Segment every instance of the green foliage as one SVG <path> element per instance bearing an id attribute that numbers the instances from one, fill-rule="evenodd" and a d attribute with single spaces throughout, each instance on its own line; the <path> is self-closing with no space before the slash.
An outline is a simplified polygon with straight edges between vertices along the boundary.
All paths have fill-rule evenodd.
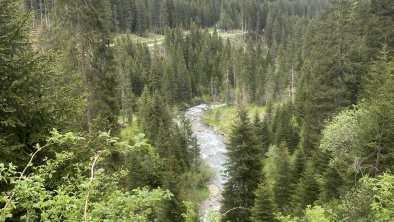
<path id="1" fill-rule="evenodd" d="M 394 184 L 393 175 L 385 173 L 375 178 L 367 177 L 361 178 L 358 185 L 351 190 L 345 195 L 341 199 L 333 208 L 317 206 L 311 207 L 310 205 L 306 208 L 302 217 L 284 216 L 278 213 L 277 218 L 281 221 L 293 222 L 302 221 L 356 221 L 360 222 L 367 221 L 391 221 L 393 217 L 393 194 L 394 196 L 393 188 Z"/>
<path id="2" fill-rule="evenodd" d="M 265 170 L 272 183 L 275 202 L 280 209 L 287 209 L 289 204 L 290 199 L 293 189 L 292 173 L 291 169 L 292 169 L 290 157 L 286 144 L 283 143 L 279 146 L 271 146 L 267 154 L 267 158 L 265 168 Z"/>
<path id="3" fill-rule="evenodd" d="M 194 207 L 198 208 L 198 204 L 209 196 L 210 193 L 206 185 L 214 176 L 212 170 L 208 166 L 204 164 L 199 165 L 194 167 L 189 171 L 181 175 L 179 187 L 179 193 L 182 198 L 193 203 Z"/>
<path id="4" fill-rule="evenodd" d="M 330 168 L 337 170 L 341 178 L 350 179 L 354 177 L 354 174 L 360 173 L 364 173 L 365 168 L 361 168 L 357 161 L 361 154 L 359 149 L 362 144 L 360 144 L 360 130 L 362 130 L 359 122 L 366 118 L 365 113 L 367 112 L 363 106 L 359 107 L 356 107 L 352 110 L 345 110 L 333 118 L 323 131 L 320 145 L 320 149 L 331 154 L 329 165 Z"/>
<path id="5" fill-rule="evenodd" d="M 222 215 L 221 215 L 219 211 L 213 210 L 209 210 L 211 211 L 208 211 L 204 218 L 204 221 L 211 222 L 220 222 L 221 218 Z"/>
<path id="6" fill-rule="evenodd" d="M 247 116 L 247 112 L 241 108 L 239 111 L 237 121 L 232 130 L 227 147 L 228 153 L 227 151 L 228 160 L 226 163 L 226 174 L 228 175 L 228 179 L 225 183 L 224 190 L 222 194 L 223 198 L 222 202 L 221 211 L 224 214 L 222 220 L 223 221 L 231 220 L 229 221 L 250 221 L 250 210 L 253 206 L 255 198 L 255 191 L 257 188 L 261 174 L 262 166 L 261 160 L 262 154 L 262 150 L 256 137 L 254 129 Z"/>
<path id="7" fill-rule="evenodd" d="M 116 220 L 139 221 L 146 221 L 152 214 L 160 201 L 171 197 L 171 193 L 159 189 L 151 190 L 143 188 L 135 189 L 130 192 L 122 191 L 118 181 L 128 173 L 124 170 L 110 173 L 104 167 L 105 159 L 115 147 L 120 151 L 127 153 L 135 148 L 123 143 L 118 143 L 116 138 L 110 138 L 107 133 L 100 136 L 109 142 L 104 145 L 102 150 L 98 150 L 88 162 L 77 162 L 72 165 L 76 173 L 71 174 L 64 174 L 56 185 L 55 189 L 48 189 L 46 185 L 49 179 L 58 174 L 59 166 L 75 158 L 75 153 L 69 151 L 56 154 L 55 159 L 48 159 L 43 165 L 33 166 L 31 160 L 21 174 L 12 164 L 5 168 L 4 164 L 0 164 L 0 172 L 2 180 L 12 185 L 12 189 L 2 193 L 1 202 L 5 203 L 5 207 L 1 211 L 1 221 L 17 216 L 22 220 L 30 221 L 79 220 L 101 221 L 105 220 L 112 221 Z M 72 133 L 61 134 L 54 130 L 52 137 L 48 138 L 48 143 L 42 147 L 38 146 L 37 152 L 55 145 L 63 146 L 67 144 L 79 147 L 86 142 L 85 139 Z M 31 173 L 27 175 L 23 175 L 29 166 Z M 15 211 L 20 213 L 14 215 Z"/>
<path id="8" fill-rule="evenodd" d="M 343 199 L 339 206 L 338 215 L 344 221 L 390 221 L 393 217 L 393 203 L 394 205 L 393 198 L 394 177 L 390 174 L 383 174 L 377 178 L 363 177 L 360 181 L 359 186 L 351 190 Z"/>
<path id="9" fill-rule="evenodd" d="M 301 212 L 298 212 L 299 209 L 304 209 L 307 205 L 311 205 L 312 204 L 318 199 L 319 191 L 319 185 L 315 177 L 316 177 L 316 173 L 313 165 L 311 162 L 307 162 L 303 173 L 301 178 L 296 186 L 294 193 L 292 197 L 292 207 L 296 214 Z"/>
<path id="10" fill-rule="evenodd" d="M 54 20 L 54 27 L 50 29 L 51 36 L 48 44 L 63 55 L 62 67 L 62 71 L 69 75 L 72 80 L 77 83 L 79 88 L 75 89 L 75 93 L 81 94 L 85 95 L 85 117 L 81 124 L 86 129 L 91 128 L 95 128 L 99 130 L 107 130 L 112 129 L 115 133 L 117 129 L 117 118 L 120 109 L 119 102 L 120 93 L 118 93 L 117 87 L 119 82 L 115 69 L 114 51 L 112 47 L 112 40 L 110 32 L 110 20 L 111 14 L 110 5 L 107 0 L 93 1 L 90 0 L 85 2 L 58 0 L 54 6 L 54 12 L 62 17 L 56 16 Z"/>
<path id="11" fill-rule="evenodd" d="M 254 205 L 251 211 L 252 213 L 252 221 L 258 222 L 271 221 L 276 221 L 274 213 L 276 212 L 276 208 L 274 198 L 272 191 L 265 178 L 263 178 L 259 185 L 259 186 L 256 191 L 256 197 Z"/>
<path id="12" fill-rule="evenodd" d="M 323 136 L 320 148 L 332 152 L 333 157 L 330 163 L 339 167 L 340 172 L 345 178 L 350 175 L 352 170 L 363 175 L 367 173 L 374 173 L 376 176 L 379 172 L 392 169 L 389 163 L 391 159 L 391 152 L 389 148 L 393 142 L 392 130 L 394 121 L 392 118 L 392 96 L 394 95 L 391 85 L 386 85 L 392 83 L 392 69 L 393 65 L 392 59 L 387 58 L 387 54 L 383 51 L 381 56 L 371 68 L 371 72 L 365 87 L 365 101 L 361 104 L 352 110 L 345 110 L 333 119 L 323 132 Z M 340 171 L 347 170 L 347 174 Z M 351 164 L 353 168 L 350 168 Z"/>
<path id="13" fill-rule="evenodd" d="M 327 210 L 325 209 L 320 206 L 316 206 L 312 207 L 309 205 L 305 210 L 304 214 L 306 215 L 302 218 L 288 216 L 284 216 L 280 214 L 278 216 L 277 214 L 277 219 L 281 221 L 282 222 L 299 222 L 303 221 L 312 222 L 332 222 L 336 221 L 335 213 L 334 215 L 331 210 Z"/>
<path id="14" fill-rule="evenodd" d="M 220 107 L 207 112 L 204 120 L 229 137 L 229 178 L 224 195 L 223 215 L 214 216 L 212 220 L 273 220 L 272 213 L 277 210 L 286 215 L 293 212 L 296 216 L 278 216 L 283 221 L 388 221 L 393 217 L 391 175 L 383 172 L 393 172 L 394 120 L 393 62 L 392 53 L 394 47 L 393 2 L 386 0 L 361 1 L 357 0 L 284 0 L 278 1 L 240 0 L 95 0 L 75 1 L 59 0 L 23 1 L 25 5 L 37 12 L 33 30 L 28 29 L 31 14 L 22 8 L 22 1 L 3 0 L 0 7 L 0 163 L 0 185 L 4 195 L 0 202 L 9 202 L 1 215 L 12 220 L 84 220 L 124 220 L 197 221 L 198 202 L 208 193 L 205 185 L 211 175 L 200 160 L 198 143 L 187 120 L 172 113 L 171 109 L 184 109 L 196 102 L 205 101 L 246 104 L 267 105 L 266 115 L 260 119 L 264 109 L 260 107 L 252 127 L 244 113 L 232 133 L 231 127 L 237 117 L 235 107 Z M 117 126 L 120 114 L 130 124 L 120 135 L 125 142 L 118 142 Z M 23 173 L 19 173 L 32 152 L 35 152 Z M 46 140 L 51 128 L 58 128 L 50 140 Z M 142 44 L 133 44 L 129 34 L 140 40 Z M 156 188 L 171 190 L 173 198 L 168 200 L 169 194 Z M 140 135 L 133 139 L 141 131 L 147 135 L 147 141 Z M 83 129 L 89 132 L 63 133 L 71 130 L 77 132 Z M 262 162 L 266 178 L 261 178 Z M 127 33 L 113 39 L 113 34 Z M 235 35 L 241 37 L 237 43 L 233 40 Z M 235 28 L 243 31 L 226 32 Z M 305 208 L 309 204 L 322 204 Z M 150 38 L 145 40 L 135 34 Z M 138 113 L 137 123 L 133 114 Z"/>
<path id="15" fill-rule="evenodd" d="M 274 197 L 275 203 L 278 207 L 278 210 L 284 210 L 288 211 L 290 202 L 291 196 L 293 192 L 295 182 L 293 176 L 293 168 L 290 155 L 287 147 L 285 143 L 279 145 L 281 146 L 271 145 L 268 150 L 268 151 L 264 160 L 264 171 L 267 178 L 267 182 L 272 190 Z"/>
<path id="16" fill-rule="evenodd" d="M 293 104 L 291 103 L 287 103 L 283 105 L 278 107 L 276 113 L 276 117 L 277 121 L 275 121 L 275 138 L 274 142 L 275 144 L 279 144 L 282 142 L 286 143 L 289 147 L 290 152 L 293 153 L 295 149 L 299 142 L 299 137 L 298 133 L 297 124 L 292 120 L 294 120 L 293 109 Z"/>
<path id="17" fill-rule="evenodd" d="M 126 141 L 138 134 L 141 133 L 139 127 L 137 123 L 138 121 L 139 120 L 135 117 L 137 116 L 133 116 L 133 121 L 131 125 L 123 127 L 120 131 L 119 135 L 122 140 Z"/>
<path id="18" fill-rule="evenodd" d="M 29 36 L 31 17 L 29 12 L 20 7 L 21 1 L 13 1 L 7 0 L 1 2 L 0 18 L 1 16 L 0 29 L 0 74 L 1 78 L 0 93 L 0 161 L 7 163 L 12 162 L 21 167 L 20 163 L 25 162 L 29 154 L 33 150 L 34 144 L 44 142 L 50 131 L 53 127 L 68 129 L 75 126 L 74 125 L 80 116 L 80 108 L 81 102 L 80 97 L 72 94 L 72 88 L 64 81 L 64 77 L 55 73 L 58 61 L 52 52 L 40 50 L 31 43 Z"/>
<path id="19" fill-rule="evenodd" d="M 183 213 L 182 215 L 183 217 L 185 222 L 193 222 L 197 221 L 198 217 L 198 215 L 195 210 L 193 204 L 190 202 L 186 202 L 188 201 L 184 202 L 184 205 L 185 203 L 187 209 L 186 213 Z"/>
<path id="20" fill-rule="evenodd" d="M 235 106 L 225 105 L 227 106 L 214 107 L 204 112 L 203 116 L 203 120 L 209 125 L 214 127 L 220 132 L 228 136 L 231 132 L 231 129 L 236 119 L 237 111 L 237 107 Z M 249 118 L 251 118 L 257 113 L 262 116 L 265 111 L 265 107 L 257 106 L 248 106 L 246 108 L 249 115 Z"/>

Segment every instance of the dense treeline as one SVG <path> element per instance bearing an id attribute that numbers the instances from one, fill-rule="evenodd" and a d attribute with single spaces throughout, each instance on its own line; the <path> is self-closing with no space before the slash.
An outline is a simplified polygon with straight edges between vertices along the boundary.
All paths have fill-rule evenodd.
<path id="1" fill-rule="evenodd" d="M 240 1 L 234 0 L 149 0 L 145 1 L 139 0 L 108 0 L 103 2 L 107 4 L 112 16 L 107 18 L 111 24 L 111 31 L 116 32 L 131 32 L 140 35 L 144 35 L 148 32 L 163 34 L 166 27 L 173 28 L 180 26 L 188 30 L 191 20 L 203 27 L 209 27 L 216 26 L 221 29 L 242 29 L 252 37 L 259 36 L 266 32 L 269 40 L 275 35 L 279 39 L 291 21 L 287 17 L 312 17 L 326 5 L 326 0 L 313 1 L 307 0 L 299 0 L 295 1 L 283 0 L 277 1 L 255 0 Z M 53 12 L 57 2 L 53 0 L 25 0 L 25 5 L 30 8 L 35 9 L 36 20 L 49 26 L 56 17 Z M 96 3 L 92 1 L 86 1 L 85 4 L 94 7 Z"/>
<path id="2" fill-rule="evenodd" d="M 163 34 L 166 27 L 174 28 L 178 26 L 189 27 L 190 21 L 194 21 L 205 27 L 214 26 L 219 18 L 220 0 L 107 0 L 102 2 L 108 6 L 111 16 L 106 18 L 111 24 L 111 31 L 116 32 L 131 32 L 140 35 L 145 35 L 148 31 Z M 54 0 L 26 0 L 24 5 L 36 11 L 36 20 L 42 22 L 49 26 L 55 17 L 53 12 L 58 3 Z M 84 4 L 91 7 L 96 7 L 96 4 L 101 4 L 94 1 L 85 1 Z"/>
<path id="3" fill-rule="evenodd" d="M 388 13 L 394 5 L 391 1 L 351 1 L 331 0 L 323 11 L 311 19 L 304 22 L 305 28 L 300 34 L 301 44 L 281 38 L 274 41 L 266 58 L 283 50 L 290 52 L 295 49 L 295 53 L 285 53 L 273 60 L 274 72 L 280 72 L 282 64 L 288 66 L 287 70 L 296 75 L 296 95 L 283 103 L 268 103 L 267 110 L 262 120 L 257 116 L 253 121 L 245 120 L 245 113 L 241 109 L 238 122 L 234 125 L 229 144 L 229 164 L 238 166 L 230 169 L 229 182 L 225 184 L 224 194 L 232 193 L 224 196 L 222 211 L 225 215 L 224 221 L 390 221 L 393 217 L 393 204 L 391 200 L 394 194 L 393 171 L 392 120 L 393 88 L 390 84 L 393 76 L 393 32 L 385 27 L 394 25 L 392 14 Z M 256 136 L 260 141 L 262 158 L 256 160 L 253 154 L 247 155 L 240 153 L 233 155 L 233 149 L 246 150 L 242 141 L 234 144 L 233 138 L 248 133 L 245 129 L 240 133 L 239 129 L 248 124 L 256 130 L 243 141 L 254 141 Z M 258 178 L 254 172 L 245 175 L 242 168 L 247 165 L 257 164 L 263 160 L 263 169 Z M 246 194 L 236 187 L 244 186 L 245 180 L 251 184 L 260 183 Z M 250 202 L 250 195 L 254 195 L 256 201 Z M 246 180 L 247 175 L 254 179 Z M 297 21 L 292 27 L 298 27 Z"/>
<path id="4" fill-rule="evenodd" d="M 388 221 L 393 218 L 393 189 L 394 94 L 393 89 L 394 3 L 384 0 L 281 0 L 275 1 L 195 0 L 98 0 L 92 1 L 44 0 L 26 1 L 2 0 L 0 6 L 0 72 L 1 76 L 0 125 L 0 188 L 2 192 L 0 220 L 17 221 L 21 219 L 35 221 L 61 220 L 198 221 L 197 207 L 209 176 L 200 159 L 199 148 L 188 121 L 175 111 L 199 102 L 223 102 L 231 104 L 254 104 L 267 106 L 265 114 L 250 120 L 242 107 L 228 142 L 227 183 L 223 186 L 222 221 Z M 148 32 L 165 34 L 165 42 L 152 47 L 134 42 L 126 33 L 144 35 Z M 243 29 L 241 44 L 220 38 L 217 31 Z M 127 124 L 144 134 L 119 139 L 120 132 Z M 21 9 L 23 1 L 27 7 L 35 9 L 36 18 L 42 25 L 29 30 L 32 11 Z M 119 115 L 128 122 L 123 125 L 118 122 Z M 217 25 L 211 34 L 205 27 Z"/>
<path id="5" fill-rule="evenodd" d="M 201 161 L 198 145 L 188 120 L 180 116 L 174 123 L 175 114 L 149 81 L 150 75 L 142 75 L 145 69 L 151 73 L 154 59 L 147 48 L 141 45 L 124 46 L 130 42 L 117 41 L 114 45 L 110 22 L 111 12 L 108 1 L 95 1 L 94 5 L 81 1 L 57 1 L 52 9 L 54 13 L 63 16 L 54 18 L 50 27 L 43 27 L 40 34 L 29 29 L 31 14 L 21 8 L 21 2 L 10 0 L 1 1 L 0 59 L 2 83 L 1 87 L 0 161 L 1 221 L 17 221 L 90 220 L 94 221 L 111 220 L 143 221 L 156 219 L 162 221 L 182 221 L 184 217 L 195 221 L 197 217 L 196 210 L 205 190 L 210 174 Z M 138 110 L 138 130 L 146 136 L 135 134 L 119 139 L 121 126 L 117 120 L 121 110 L 130 122 Z M 141 97 L 138 103 L 135 97 Z"/>

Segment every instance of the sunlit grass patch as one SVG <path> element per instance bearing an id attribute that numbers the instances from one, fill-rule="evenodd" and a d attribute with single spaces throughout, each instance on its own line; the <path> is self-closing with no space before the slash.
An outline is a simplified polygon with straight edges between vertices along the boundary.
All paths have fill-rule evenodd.
<path id="1" fill-rule="evenodd" d="M 213 127 L 217 130 L 225 135 L 229 135 L 231 132 L 232 127 L 235 122 L 237 113 L 237 106 L 223 106 L 221 107 L 217 107 L 210 109 L 204 113 L 203 118 L 204 122 Z M 247 109 L 250 120 L 254 120 L 253 119 L 256 113 L 262 118 L 265 111 L 265 106 L 248 106 Z"/>

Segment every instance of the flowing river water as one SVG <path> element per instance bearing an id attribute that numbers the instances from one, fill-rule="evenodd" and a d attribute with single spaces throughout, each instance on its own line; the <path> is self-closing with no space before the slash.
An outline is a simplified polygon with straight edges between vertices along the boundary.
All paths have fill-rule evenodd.
<path id="1" fill-rule="evenodd" d="M 186 117 L 190 120 L 192 124 L 192 128 L 194 132 L 197 137 L 201 150 L 201 155 L 202 157 L 212 169 L 214 173 L 214 176 L 211 180 L 208 185 L 210 193 L 209 198 L 201 204 L 200 213 L 205 216 L 207 212 L 213 210 L 219 210 L 220 208 L 221 193 L 223 188 L 223 184 L 226 179 L 224 175 L 224 164 L 226 160 L 226 148 L 224 142 L 224 137 L 219 133 L 214 130 L 210 127 L 205 124 L 202 119 L 203 112 L 213 107 L 205 104 L 195 106 L 185 111 Z"/>

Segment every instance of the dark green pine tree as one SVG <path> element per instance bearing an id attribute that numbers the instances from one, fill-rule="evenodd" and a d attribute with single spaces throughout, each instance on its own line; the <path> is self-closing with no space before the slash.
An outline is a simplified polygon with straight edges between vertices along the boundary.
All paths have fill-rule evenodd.
<path id="1" fill-rule="evenodd" d="M 297 183 L 298 181 L 302 176 L 303 171 L 304 171 L 306 159 L 305 154 L 303 148 L 297 148 L 294 153 L 294 158 L 293 171 L 292 169 L 294 181 Z"/>
<path id="2" fill-rule="evenodd" d="M 174 62 L 174 66 L 176 67 L 177 94 L 176 94 L 178 98 L 177 99 L 178 102 L 184 102 L 189 103 L 191 102 L 192 94 L 191 79 L 188 71 L 186 65 L 184 57 L 182 52 L 182 48 L 178 45 L 175 58 L 173 62 Z"/>
<path id="3" fill-rule="evenodd" d="M 61 16 L 56 17 L 53 30 L 62 30 L 53 34 L 54 38 L 53 48 L 58 48 L 60 44 L 65 52 L 65 63 L 69 64 L 68 71 L 74 75 L 77 74 L 81 82 L 82 88 L 81 93 L 86 94 L 86 112 L 84 124 L 86 128 L 93 126 L 102 130 L 108 130 L 117 126 L 117 117 L 120 109 L 119 104 L 118 79 L 115 70 L 115 64 L 112 43 L 112 39 L 110 31 L 110 25 L 111 11 L 109 1 L 105 0 L 87 0 L 83 2 L 79 1 L 57 0 L 55 6 L 55 13 Z"/>
<path id="4" fill-rule="evenodd" d="M 164 29 L 169 26 L 169 16 L 167 0 L 160 0 L 160 17 L 159 21 L 160 25 L 160 33 L 163 34 L 164 34 Z"/>
<path id="5" fill-rule="evenodd" d="M 293 180 L 292 178 L 290 154 L 289 155 L 288 149 L 285 143 L 281 143 L 278 147 L 278 154 L 275 162 L 277 174 L 276 178 L 274 178 L 273 189 L 276 204 L 280 209 L 282 211 L 287 211 L 289 206 L 290 201 L 293 190 Z"/>
<path id="6" fill-rule="evenodd" d="M 151 94 L 147 87 L 142 94 L 140 101 L 139 123 L 141 128 L 149 140 L 156 148 L 162 162 L 165 167 L 161 173 L 160 171 L 160 186 L 165 189 L 169 190 L 174 196 L 169 200 L 165 200 L 160 206 L 158 214 L 158 220 L 171 222 L 174 221 L 182 221 L 181 212 L 184 212 L 182 201 L 179 195 L 179 185 L 181 182 L 181 175 L 189 169 L 192 164 L 193 158 L 190 152 L 198 148 L 192 146 L 195 141 L 192 140 L 191 135 L 185 135 L 189 132 L 185 122 L 182 126 L 185 128 L 175 127 L 170 113 L 164 101 L 158 92 Z"/>
<path id="7" fill-rule="evenodd" d="M 257 132 L 257 128 L 258 130 L 261 125 L 262 124 L 260 116 L 258 112 L 257 111 L 254 115 L 253 122 L 253 126 L 255 127 L 256 131 L 256 135 L 258 135 Z"/>
<path id="8" fill-rule="evenodd" d="M 35 151 L 35 143 L 44 143 L 51 129 L 56 128 L 64 130 L 69 130 L 76 125 L 79 119 L 81 101 L 69 95 L 71 90 L 72 82 L 62 75 L 58 75 L 55 69 L 57 62 L 52 56 L 54 54 L 37 51 L 37 47 L 33 47 L 29 38 L 31 19 L 29 11 L 23 10 L 22 1 L 16 0 L 2 0 L 0 4 L 0 122 L 0 162 L 7 163 L 11 162 L 19 167 L 24 166 L 31 153 Z M 40 154 L 47 155 L 44 149 Z"/>
<path id="9" fill-rule="evenodd" d="M 140 0 L 136 0 L 136 17 L 135 24 L 133 30 L 137 34 L 142 36 L 145 35 L 146 31 L 149 27 L 149 18 L 148 7 L 146 3 L 146 1 Z"/>
<path id="10" fill-rule="evenodd" d="M 260 127 L 257 132 L 257 135 L 260 140 L 262 144 L 263 149 L 265 152 L 269 150 L 268 149 L 271 143 L 271 137 L 268 124 L 266 120 L 264 119 L 262 122 Z"/>
<path id="11" fill-rule="evenodd" d="M 262 163 L 262 154 L 260 144 L 257 139 L 252 124 L 249 122 L 246 111 L 241 108 L 239 109 L 237 121 L 232 130 L 227 146 L 228 154 L 227 152 L 228 159 L 226 164 L 228 179 L 225 183 L 224 187 L 221 211 L 223 215 L 222 221 L 250 221 L 251 211 L 255 198 L 255 191 L 257 188 L 261 177 Z"/>
<path id="12" fill-rule="evenodd" d="M 360 135 L 362 145 L 359 151 L 364 158 L 363 163 L 369 165 L 371 170 L 370 173 L 376 176 L 381 173 L 387 171 L 393 172 L 394 168 L 393 164 L 394 156 L 392 147 L 394 147 L 394 86 L 394 57 L 390 57 L 387 46 L 385 46 L 372 66 L 369 75 L 366 79 L 366 84 L 364 88 L 365 103 L 368 107 L 368 116 L 361 121 L 362 126 L 361 137 Z"/>
<path id="13" fill-rule="evenodd" d="M 150 74 L 148 77 L 148 84 L 149 88 L 153 91 L 162 89 L 161 88 L 161 81 L 163 77 L 163 71 L 164 67 L 163 62 L 163 58 L 159 56 L 158 48 L 155 48 L 153 58 L 153 60 L 151 64 Z"/>
<path id="14" fill-rule="evenodd" d="M 186 151 L 187 157 L 186 161 L 187 159 L 188 166 L 197 166 L 200 162 L 200 147 L 198 143 L 198 140 L 192 129 L 192 126 L 190 120 L 188 119 L 183 115 L 181 115 L 178 127 L 180 135 L 181 145 Z"/>
<path id="15" fill-rule="evenodd" d="M 157 146 L 162 137 L 168 137 L 168 135 L 163 135 L 161 130 L 166 129 L 167 132 L 169 132 L 172 126 L 171 116 L 165 103 L 160 95 L 157 91 L 152 95 L 148 89 L 144 89 L 144 91 L 140 99 L 139 119 L 138 120 L 141 128 L 153 145 Z M 160 155 L 161 151 L 160 147 L 158 147 Z M 162 152 L 166 152 L 164 149 Z"/>
<path id="16" fill-rule="evenodd" d="M 276 221 L 274 213 L 276 213 L 276 207 L 275 205 L 273 193 L 269 185 L 266 180 L 266 178 L 262 177 L 262 179 L 255 193 L 256 197 L 254 205 L 251 211 L 252 212 L 252 216 L 251 220 L 254 222 L 274 222 Z"/>
<path id="17" fill-rule="evenodd" d="M 258 113 L 256 113 L 254 119 L 253 124 L 255 128 L 256 135 L 261 144 L 261 146 L 264 154 L 267 151 L 270 144 L 270 138 L 267 125 L 265 121 L 261 121 L 260 117 Z"/>
<path id="18" fill-rule="evenodd" d="M 341 176 L 338 172 L 334 167 L 328 166 L 326 170 L 323 175 L 324 180 L 322 185 L 320 191 L 319 201 L 322 203 L 328 203 L 328 202 L 333 200 L 334 199 L 338 199 L 340 195 L 340 190 L 344 182 Z"/>
<path id="19" fill-rule="evenodd" d="M 299 142 L 299 137 L 297 129 L 294 125 L 293 112 L 293 104 L 289 102 L 278 107 L 277 112 L 277 120 L 279 121 L 275 121 L 276 126 L 275 129 L 276 129 L 275 136 L 275 144 L 281 144 L 279 143 L 284 142 L 288 145 L 290 153 L 293 153 L 295 149 Z"/>
<path id="20" fill-rule="evenodd" d="M 171 105 L 175 104 L 175 90 L 175 78 L 173 73 L 173 69 L 172 65 L 168 64 L 166 64 L 165 67 L 161 81 L 161 92 L 166 104 Z"/>
<path id="21" fill-rule="evenodd" d="M 311 161 L 310 161 L 306 163 L 305 169 L 301 178 L 297 185 L 293 196 L 292 197 L 291 203 L 293 212 L 297 214 L 301 214 L 307 205 L 311 205 L 312 204 L 318 199 L 319 191 L 319 185 L 315 177 L 316 175 L 315 167 Z"/>
<path id="22" fill-rule="evenodd" d="M 362 62 L 363 52 L 357 50 L 363 48 L 356 44 L 362 42 L 354 29 L 354 22 L 357 21 L 354 10 L 355 0 L 330 0 L 326 11 L 323 15 L 325 20 L 311 23 L 309 28 L 310 34 L 314 36 L 307 42 L 311 45 L 311 49 L 301 71 L 301 76 L 300 83 L 297 87 L 298 107 L 298 115 L 301 117 L 302 135 L 301 145 L 304 149 L 306 153 L 311 154 L 318 146 L 321 130 L 324 126 L 324 121 L 329 118 L 334 114 L 346 107 L 357 102 L 359 84 L 364 72 L 360 67 L 360 62 Z"/>

